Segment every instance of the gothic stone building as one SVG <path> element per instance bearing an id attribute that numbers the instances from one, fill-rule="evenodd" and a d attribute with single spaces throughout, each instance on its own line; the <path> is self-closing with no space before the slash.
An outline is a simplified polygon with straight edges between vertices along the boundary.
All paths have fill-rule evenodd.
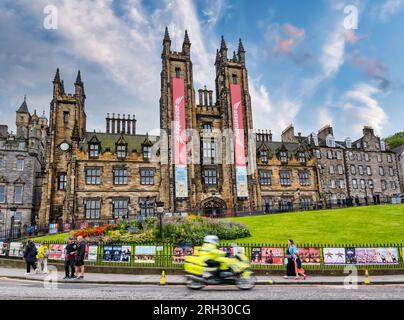
<path id="1" fill-rule="evenodd" d="M 246 53 L 240 39 L 237 52 L 229 59 L 227 45 L 222 37 L 220 47 L 216 53 L 214 91 L 206 88 L 198 90 L 198 102 L 195 95 L 191 54 L 191 44 L 186 31 L 181 52 L 172 51 L 169 33 L 166 28 L 163 40 L 160 109 L 160 123 L 161 131 L 159 137 L 136 133 L 134 117 L 107 116 L 105 133 L 88 132 L 86 126 L 85 97 L 84 87 L 79 71 L 75 84 L 75 94 L 66 94 L 58 69 L 53 84 L 53 98 L 50 105 L 50 126 L 46 160 L 46 176 L 41 206 L 41 222 L 60 220 L 67 221 L 86 219 L 108 219 L 131 215 L 146 215 L 154 213 L 156 202 L 163 202 L 165 212 L 200 212 L 213 214 L 224 212 L 282 209 L 290 210 L 292 206 L 306 208 L 323 200 L 324 196 L 346 198 L 351 192 L 351 182 L 347 182 L 347 164 L 346 151 L 351 148 L 324 143 L 332 132 L 332 128 L 326 128 L 315 135 L 304 137 L 299 133 L 296 137 L 292 125 L 283 132 L 281 142 L 272 141 L 272 134 L 266 130 L 254 133 L 246 63 Z M 366 135 L 361 141 L 369 143 L 365 148 L 364 143 L 355 145 L 355 151 L 370 147 L 371 136 Z M 390 153 L 382 150 L 372 151 L 366 149 L 367 153 L 381 154 L 386 158 Z M 372 138 L 372 149 L 377 141 Z M 373 168 L 374 175 L 379 172 Z"/>
<path id="2" fill-rule="evenodd" d="M 36 111 L 31 116 L 27 104 L 24 98 L 24 101 L 16 112 L 16 124 L 17 130 L 16 134 L 8 132 L 8 126 L 4 125 L 0 125 L 0 229 L 6 229 L 10 228 L 12 219 L 22 226 L 27 226 L 33 223 L 38 214 L 41 197 L 42 181 L 45 159 L 44 151 L 46 138 L 47 120 L 44 116 L 38 117 Z"/>

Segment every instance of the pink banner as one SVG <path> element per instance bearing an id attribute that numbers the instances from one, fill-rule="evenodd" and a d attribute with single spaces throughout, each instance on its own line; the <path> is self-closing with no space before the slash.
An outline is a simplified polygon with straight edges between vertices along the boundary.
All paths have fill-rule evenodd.
<path id="1" fill-rule="evenodd" d="M 185 112 L 184 80 L 180 78 L 173 78 L 173 129 L 174 129 L 172 134 L 174 143 L 174 153 L 175 165 L 187 165 L 186 142 Z"/>
<path id="2" fill-rule="evenodd" d="M 233 133 L 234 145 L 235 159 L 236 167 L 245 167 L 246 164 L 244 137 L 243 108 L 242 104 L 241 95 L 241 89 L 239 84 L 231 84 L 230 90 L 231 90 L 232 109 L 233 117 Z"/>

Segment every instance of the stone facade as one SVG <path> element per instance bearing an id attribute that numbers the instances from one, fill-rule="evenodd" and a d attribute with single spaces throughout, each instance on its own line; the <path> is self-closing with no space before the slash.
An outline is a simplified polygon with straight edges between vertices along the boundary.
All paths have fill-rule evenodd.
<path id="1" fill-rule="evenodd" d="M 398 147 L 393 150 L 396 153 L 398 168 L 400 180 L 400 184 L 401 194 L 404 194 L 404 144 Z"/>
<path id="2" fill-rule="evenodd" d="M 15 223 L 21 224 L 21 226 L 27 226 L 35 222 L 38 215 L 41 197 L 43 173 L 45 162 L 44 150 L 46 138 L 47 120 L 44 116 L 38 117 L 35 110 L 34 115 L 30 115 L 26 101 L 24 101 L 16 113 L 16 120 L 17 134 L 8 133 L 8 127 L 4 125 L 0 126 L 0 229 L 7 229 L 11 227 L 12 215 Z"/>
<path id="3" fill-rule="evenodd" d="M 271 131 L 254 131 L 246 65 L 246 54 L 241 39 L 232 58 L 228 58 L 228 49 L 223 36 L 216 54 L 214 91 L 207 88 L 199 89 L 196 98 L 193 81 L 193 66 L 191 58 L 191 43 L 186 31 L 181 52 L 172 51 L 169 33 L 167 28 L 163 39 L 160 108 L 160 120 L 161 132 L 159 137 L 136 134 L 136 120 L 134 116 L 106 115 L 106 133 L 88 132 L 86 126 L 85 99 L 84 85 L 78 72 L 74 94 L 66 94 L 58 69 L 53 82 L 53 97 L 50 107 L 50 128 L 46 151 L 46 178 L 44 182 L 40 216 L 43 223 L 51 221 L 75 221 L 83 219 L 111 219 L 120 216 L 153 214 L 156 202 L 163 202 L 165 212 L 191 212 L 212 214 L 239 211 L 285 210 L 311 208 L 325 202 L 344 203 L 351 197 L 380 196 L 375 200 L 398 193 L 397 163 L 395 158 L 389 162 L 392 152 L 386 150 L 371 128 L 365 128 L 363 137 L 357 141 L 335 141 L 332 126 L 327 126 L 308 136 L 296 135 L 292 124 L 283 131 L 281 141 L 273 141 Z M 176 197 L 176 175 L 174 159 L 173 108 L 173 83 L 182 78 L 184 85 L 186 144 L 187 197 Z M 240 87 L 243 131 L 236 131 L 244 140 L 247 168 L 247 192 L 240 198 L 237 188 L 233 127 L 234 120 L 231 88 Z M 350 173 L 351 165 L 357 167 L 361 165 L 372 174 L 366 177 L 367 193 L 352 186 L 356 175 Z M 350 154 L 368 154 L 369 160 L 352 160 Z M 379 176 L 379 167 L 384 167 L 385 176 Z M 386 180 L 387 188 L 382 187 L 382 180 Z"/>

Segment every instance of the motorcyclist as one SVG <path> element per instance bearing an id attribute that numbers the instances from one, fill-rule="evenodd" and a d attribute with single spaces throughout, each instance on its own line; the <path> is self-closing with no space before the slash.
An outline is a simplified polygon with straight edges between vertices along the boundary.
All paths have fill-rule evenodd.
<path id="1" fill-rule="evenodd" d="M 213 235 L 209 235 L 204 238 L 202 247 L 199 250 L 199 255 L 206 260 L 206 263 L 209 268 L 215 268 L 215 270 L 210 273 L 213 275 L 218 275 L 219 271 L 220 263 L 219 258 L 225 257 L 226 253 L 223 251 L 218 249 L 217 247 L 219 243 L 219 240 L 217 236 Z"/>

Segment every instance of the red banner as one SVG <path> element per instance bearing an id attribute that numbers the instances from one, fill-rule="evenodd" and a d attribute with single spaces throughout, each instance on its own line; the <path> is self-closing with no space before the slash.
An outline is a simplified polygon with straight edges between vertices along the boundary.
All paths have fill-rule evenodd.
<path id="1" fill-rule="evenodd" d="M 246 164 L 244 137 L 243 108 L 242 104 L 241 95 L 241 89 L 239 84 L 231 84 L 230 90 L 231 90 L 232 109 L 233 117 L 233 133 L 234 145 L 235 159 L 236 167 L 245 167 Z"/>

